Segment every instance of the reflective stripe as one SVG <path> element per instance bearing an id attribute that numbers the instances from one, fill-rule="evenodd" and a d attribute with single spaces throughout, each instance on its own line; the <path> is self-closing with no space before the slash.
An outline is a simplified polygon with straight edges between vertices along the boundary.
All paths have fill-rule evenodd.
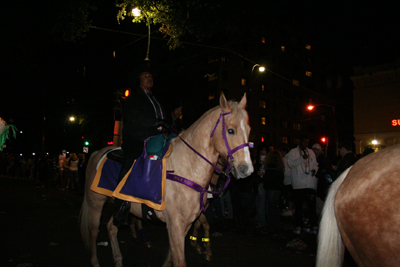
<path id="1" fill-rule="evenodd" d="M 190 240 L 192 240 L 196 241 L 197 239 L 197 237 L 191 236 L 190 235 Z"/>
<path id="2" fill-rule="evenodd" d="M 210 239 L 208 238 L 202 238 L 202 242 L 210 242 Z"/>

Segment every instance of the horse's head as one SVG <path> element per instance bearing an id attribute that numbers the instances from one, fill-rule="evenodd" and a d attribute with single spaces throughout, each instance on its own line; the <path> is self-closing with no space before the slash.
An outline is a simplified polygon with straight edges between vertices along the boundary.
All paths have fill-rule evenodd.
<path id="1" fill-rule="evenodd" d="M 250 155 L 249 146 L 249 139 L 248 141 L 250 130 L 248 115 L 245 108 L 247 100 L 245 94 L 240 102 L 240 103 L 230 101 L 228 102 L 223 94 L 220 95 L 220 106 L 222 110 L 219 122 L 220 122 L 212 136 L 214 146 L 222 158 L 227 160 L 229 164 L 233 167 L 234 174 L 236 178 L 244 178 L 250 175 L 254 170 Z"/>

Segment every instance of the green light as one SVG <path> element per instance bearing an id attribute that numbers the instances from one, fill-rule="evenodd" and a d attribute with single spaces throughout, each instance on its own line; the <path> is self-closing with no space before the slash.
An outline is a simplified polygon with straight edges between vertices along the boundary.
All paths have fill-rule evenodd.
<path id="1" fill-rule="evenodd" d="M 83 143 L 87 146 L 90 144 L 88 143 L 90 142 L 86 141 Z"/>

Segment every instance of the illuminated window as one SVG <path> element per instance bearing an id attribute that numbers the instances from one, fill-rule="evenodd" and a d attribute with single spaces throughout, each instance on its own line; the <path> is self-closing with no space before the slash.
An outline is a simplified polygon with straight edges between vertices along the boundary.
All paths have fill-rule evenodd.
<path id="1" fill-rule="evenodd" d="M 260 100 L 260 107 L 262 108 L 266 108 L 267 107 L 266 102 L 265 100 Z"/>
<path id="2" fill-rule="evenodd" d="M 266 42 L 265 37 L 260 38 L 263 40 L 261 40 L 263 44 L 264 43 Z"/>
<path id="3" fill-rule="evenodd" d="M 311 50 L 311 46 L 310 45 L 306 45 L 305 47 L 307 50 Z"/>
<path id="4" fill-rule="evenodd" d="M 265 85 L 263 83 L 261 86 L 261 90 L 264 91 L 265 91 Z"/>
<path id="5" fill-rule="evenodd" d="M 267 116 L 261 116 L 261 124 L 264 125 L 269 125 L 269 117 Z"/>
<path id="6" fill-rule="evenodd" d="M 299 81 L 294 79 L 293 80 L 293 85 L 298 86 L 299 86 Z"/>
<path id="7" fill-rule="evenodd" d="M 285 46 L 281 46 L 281 51 L 284 52 L 285 50 Z"/>
<path id="8" fill-rule="evenodd" d="M 301 124 L 297 123 L 293 123 L 293 129 L 297 130 L 301 130 Z"/>
<path id="9" fill-rule="evenodd" d="M 247 79 L 243 78 L 241 80 L 241 85 L 245 86 L 246 84 L 246 80 Z"/>
<path id="10" fill-rule="evenodd" d="M 306 71 L 306 76 L 311 77 L 312 77 L 312 72 L 310 71 Z"/>
<path id="11" fill-rule="evenodd" d="M 287 144 L 288 144 L 288 138 L 286 136 L 282 136 L 282 141 L 281 139 L 282 143 Z"/>
<path id="12" fill-rule="evenodd" d="M 210 100 L 216 99 L 214 98 L 216 97 L 212 94 L 210 94 L 208 98 Z"/>

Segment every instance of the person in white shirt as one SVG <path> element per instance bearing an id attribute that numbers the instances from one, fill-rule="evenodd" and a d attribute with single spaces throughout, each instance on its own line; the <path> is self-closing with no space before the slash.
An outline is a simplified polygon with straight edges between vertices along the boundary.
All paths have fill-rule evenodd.
<path id="1" fill-rule="evenodd" d="M 301 229 L 312 234 L 316 234 L 317 230 L 316 201 L 317 180 L 315 175 L 318 170 L 318 164 L 314 152 L 307 147 L 309 143 L 309 138 L 305 135 L 300 138 L 300 142 L 298 146 L 289 151 L 288 156 L 288 164 L 291 169 L 291 179 L 293 190 L 293 199 L 295 206 L 295 217 L 296 227 L 293 232 L 297 234 L 301 234 Z M 308 207 L 309 219 L 309 223 L 312 229 L 308 227 L 303 227 L 303 204 L 306 200 Z"/>

